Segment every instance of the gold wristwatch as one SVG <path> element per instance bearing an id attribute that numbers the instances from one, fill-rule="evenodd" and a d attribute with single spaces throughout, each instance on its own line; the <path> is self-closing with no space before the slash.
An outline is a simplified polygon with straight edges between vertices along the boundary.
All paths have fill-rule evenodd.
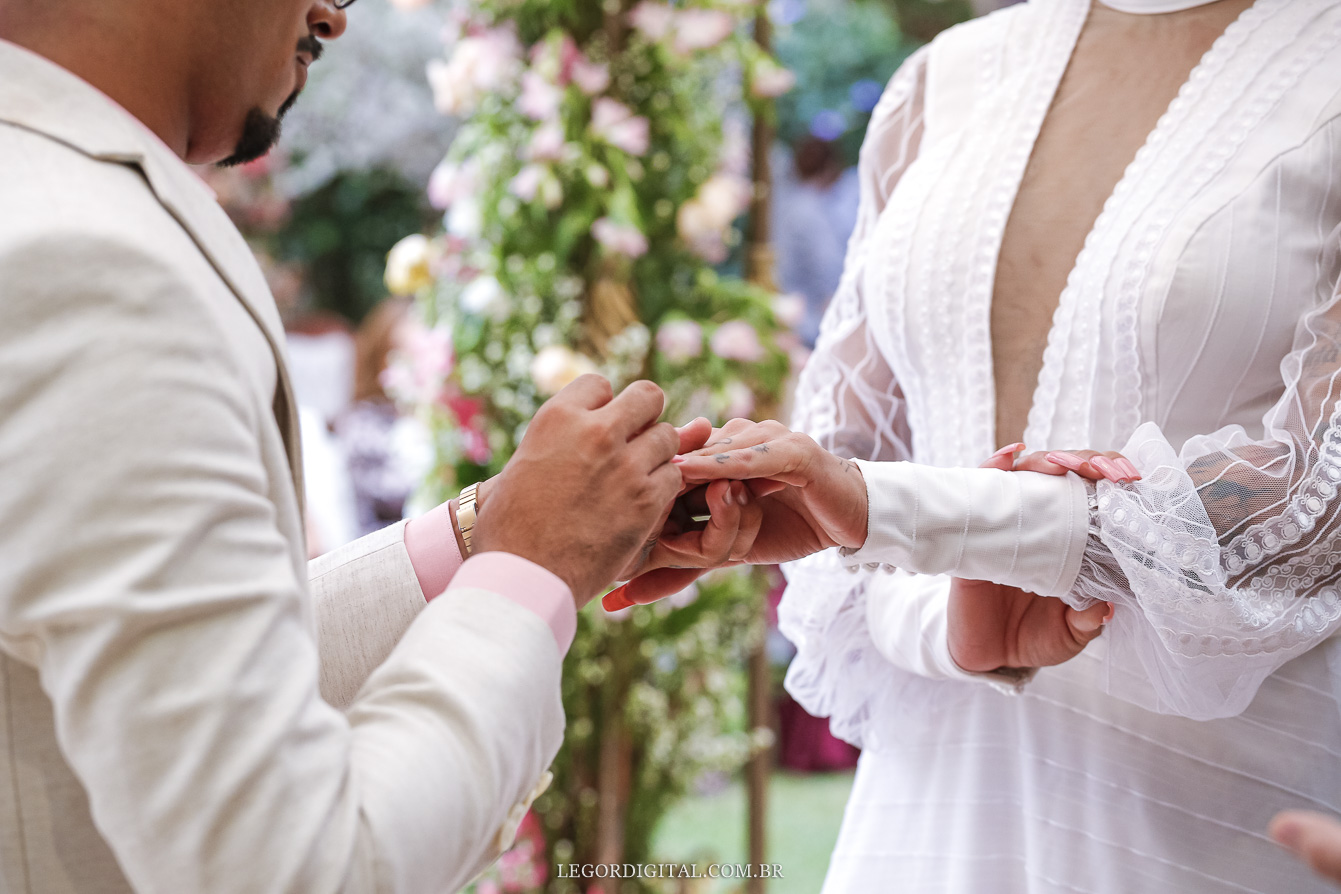
<path id="1" fill-rule="evenodd" d="M 472 532 L 477 520 L 477 493 L 479 485 L 475 483 L 463 489 L 458 498 L 456 517 L 458 529 L 461 535 L 467 558 L 472 554 Z"/>

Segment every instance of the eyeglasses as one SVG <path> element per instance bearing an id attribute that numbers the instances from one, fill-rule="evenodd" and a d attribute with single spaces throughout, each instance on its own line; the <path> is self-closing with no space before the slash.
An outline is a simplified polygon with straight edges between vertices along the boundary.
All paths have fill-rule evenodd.
<path id="1" fill-rule="evenodd" d="M 353 5 L 356 0 L 334 0 L 334 5 L 337 10 L 344 10 Z"/>

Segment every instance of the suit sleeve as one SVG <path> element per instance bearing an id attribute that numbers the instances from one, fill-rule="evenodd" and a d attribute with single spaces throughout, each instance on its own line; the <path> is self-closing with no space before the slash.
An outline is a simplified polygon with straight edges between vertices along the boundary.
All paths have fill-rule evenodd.
<path id="1" fill-rule="evenodd" d="M 0 636 L 9 649 L 35 665 L 50 700 L 62 753 L 86 789 L 94 819 L 134 888 L 141 892 L 450 891 L 462 886 L 505 846 L 509 823 L 558 749 L 562 732 L 559 652 L 544 620 L 485 588 L 454 588 L 418 612 L 343 713 L 321 699 L 317 641 L 308 623 L 306 581 L 279 526 L 257 432 L 275 421 L 250 393 L 205 298 L 170 258 L 155 257 L 120 237 L 65 237 L 32 241 L 0 255 L 0 461 L 9 480 L 0 493 Z"/>

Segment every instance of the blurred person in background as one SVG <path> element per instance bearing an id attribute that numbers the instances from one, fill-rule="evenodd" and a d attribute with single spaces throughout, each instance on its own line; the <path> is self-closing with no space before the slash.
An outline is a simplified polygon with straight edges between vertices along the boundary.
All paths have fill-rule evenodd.
<path id="1" fill-rule="evenodd" d="M 367 315 L 355 334 L 355 367 L 353 401 L 335 420 L 334 431 L 345 457 L 353 485 L 358 524 L 364 534 L 405 518 L 407 501 L 428 470 L 430 454 L 427 431 L 412 418 L 402 415 L 384 387 L 384 377 L 392 351 L 404 349 L 412 327 L 418 325 L 411 313 L 412 301 L 407 298 L 387 298 Z"/>
<path id="2" fill-rule="evenodd" d="M 822 317 L 840 282 L 847 243 L 856 224 L 859 196 L 856 170 L 845 165 L 838 144 L 811 134 L 798 141 L 794 148 L 792 170 L 795 179 L 787 183 L 774 204 L 774 226 L 778 284 L 783 291 L 801 296 L 805 304 L 805 312 L 797 332 L 807 347 L 814 347 Z"/>

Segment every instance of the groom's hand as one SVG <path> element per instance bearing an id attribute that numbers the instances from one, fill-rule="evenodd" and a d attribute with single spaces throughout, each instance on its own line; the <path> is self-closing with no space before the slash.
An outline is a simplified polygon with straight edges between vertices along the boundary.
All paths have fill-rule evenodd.
<path id="1" fill-rule="evenodd" d="M 834 546 L 859 546 L 865 542 L 867 506 L 865 482 L 856 465 L 824 450 L 809 437 L 791 432 L 779 423 L 734 420 L 715 432 L 705 446 L 677 460 L 687 488 L 699 486 L 683 499 L 685 515 L 712 514 L 702 530 L 664 531 L 638 576 L 605 599 L 606 609 L 615 610 L 631 604 L 651 602 L 684 588 L 707 569 L 741 563 L 770 564 L 794 560 Z"/>
<path id="2" fill-rule="evenodd" d="M 551 570 L 569 585 L 580 608 L 638 557 L 663 521 L 683 482 L 679 470 L 671 461 L 683 442 L 675 427 L 657 421 L 664 407 L 664 392 L 651 382 L 635 382 L 615 398 L 609 383 L 599 376 L 585 375 L 575 381 L 539 409 L 506 469 L 490 483 L 487 504 L 481 508 L 473 539 L 477 553 L 494 550 L 511 552 Z"/>

